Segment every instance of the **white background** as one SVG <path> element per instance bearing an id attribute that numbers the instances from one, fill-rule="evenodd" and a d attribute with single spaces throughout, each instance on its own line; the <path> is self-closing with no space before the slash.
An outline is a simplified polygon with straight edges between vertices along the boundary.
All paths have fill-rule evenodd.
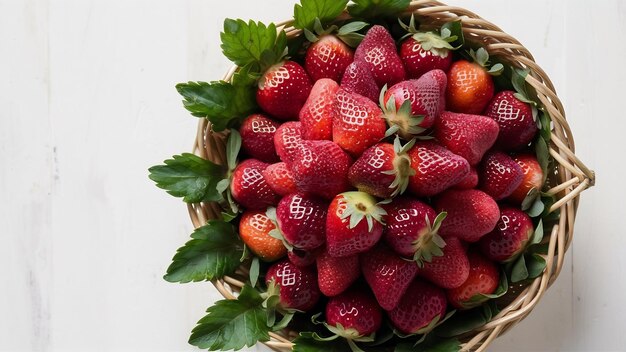
<path id="1" fill-rule="evenodd" d="M 186 241 L 192 229 L 184 203 L 157 189 L 147 177 L 147 167 L 191 148 L 197 120 L 183 109 L 173 84 L 186 80 L 218 80 L 230 64 L 220 55 L 219 34 L 224 17 L 252 18 L 264 21 L 281 20 L 291 17 L 293 0 L 233 1 L 189 0 L 0 0 L 0 266 L 2 270 L 0 294 L 0 351 L 167 351 L 196 350 L 186 344 L 189 332 L 218 294 L 209 283 L 179 285 L 166 283 L 161 278 L 176 248 Z M 539 64 L 550 74 L 567 109 L 581 159 L 598 173 L 597 185 L 582 196 L 574 244 L 559 280 L 527 319 L 492 345 L 491 351 L 614 351 L 626 349 L 626 311 L 623 300 L 626 284 L 626 241 L 622 230 L 625 194 L 622 182 L 625 127 L 623 110 L 626 48 L 626 3 L 622 1 L 543 1 L 455 0 L 450 3 L 465 7 L 500 25 L 530 49 Z"/>

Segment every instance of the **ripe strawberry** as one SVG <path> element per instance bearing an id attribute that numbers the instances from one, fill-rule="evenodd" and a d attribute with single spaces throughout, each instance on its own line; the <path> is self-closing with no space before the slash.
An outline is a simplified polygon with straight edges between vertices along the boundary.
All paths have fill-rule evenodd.
<path id="1" fill-rule="evenodd" d="M 418 79 L 404 81 L 396 84 L 387 90 L 384 87 L 381 94 L 382 98 L 380 104 L 383 108 L 386 120 L 392 128 L 391 132 L 397 132 L 402 138 L 409 139 L 415 135 L 421 133 L 434 124 L 435 120 L 443 111 L 445 107 L 446 75 L 442 70 L 434 70 L 425 74 Z"/>
<path id="2" fill-rule="evenodd" d="M 409 26 L 401 22 L 402 27 L 409 32 L 408 37 L 402 41 L 399 54 L 409 78 L 418 78 L 427 72 L 436 69 L 447 71 L 452 62 L 452 54 L 450 50 L 454 49 L 449 42 L 455 38 L 449 37 L 445 37 L 433 32 L 418 32 L 415 28 L 414 23 L 414 19 L 412 18 Z"/>
<path id="3" fill-rule="evenodd" d="M 491 119 L 485 116 L 455 113 L 451 112 L 443 112 L 440 116 L 436 123 L 435 132 L 435 136 L 440 143 L 454 153 L 463 157 L 473 166 L 479 163 L 486 151 L 492 147 L 498 135 L 498 125 Z"/>
<path id="4" fill-rule="evenodd" d="M 518 150 L 528 145 L 533 139 L 538 129 L 534 120 L 531 106 L 515 97 L 515 92 L 511 91 L 502 91 L 497 94 L 489 103 L 485 111 L 485 115 L 493 119 L 498 123 L 500 131 L 496 144 L 500 148 L 504 150 Z"/>
<path id="5" fill-rule="evenodd" d="M 369 70 L 368 66 L 361 61 L 355 61 L 346 68 L 341 81 L 341 87 L 351 93 L 355 93 L 365 97 L 378 104 L 379 94 L 379 89 L 374 78 Z"/>
<path id="6" fill-rule="evenodd" d="M 332 138 L 342 148 L 354 156 L 360 155 L 369 147 L 381 140 L 385 135 L 386 126 L 382 112 L 377 104 L 362 96 L 352 93 L 340 88 L 337 92 L 334 110 Z"/>
<path id="7" fill-rule="evenodd" d="M 348 189 L 349 185 L 347 177 L 349 167 L 351 163 L 351 159 L 338 145 L 331 141 L 302 141 L 301 146 L 297 151 L 295 155 L 295 159 L 291 166 L 292 173 L 296 184 L 299 190 L 303 192 L 319 195 L 327 199 L 331 199 L 336 195 Z"/>
<path id="8" fill-rule="evenodd" d="M 380 245 L 367 252 L 362 254 L 360 258 L 362 271 L 365 278 L 381 307 L 386 310 L 391 310 L 395 308 L 418 271 L 418 266 L 413 262 L 404 260 L 386 246 Z"/>
<path id="9" fill-rule="evenodd" d="M 434 327 L 431 323 L 435 320 L 440 321 L 445 317 L 447 306 L 445 292 L 441 289 L 423 280 L 416 279 L 409 286 L 396 308 L 387 313 L 394 327 L 404 334 L 426 333 Z"/>
<path id="10" fill-rule="evenodd" d="M 501 152 L 490 152 L 484 159 L 479 170 L 480 188 L 496 200 L 500 200 L 509 196 L 521 183 L 524 177 L 521 167 L 509 156 Z"/>
<path id="11" fill-rule="evenodd" d="M 387 213 L 376 202 L 374 198 L 368 194 L 363 192 L 346 192 L 336 196 L 329 205 L 326 223 L 326 237 L 328 253 L 332 256 L 337 257 L 347 256 L 366 251 L 374 246 L 381 237 L 383 228 L 382 221 L 382 217 Z"/>
<path id="12" fill-rule="evenodd" d="M 467 176 L 453 186 L 453 188 L 458 189 L 472 189 L 477 187 L 479 183 L 479 180 L 477 171 L 475 167 L 471 167 L 470 172 L 466 175 Z"/>
<path id="13" fill-rule="evenodd" d="M 302 132 L 302 138 L 308 140 L 332 140 L 332 125 L 335 96 L 339 86 L 335 81 L 327 78 L 322 78 L 315 83 L 312 90 L 299 115 Z"/>
<path id="14" fill-rule="evenodd" d="M 295 265 L 299 267 L 304 267 L 313 265 L 316 261 L 316 258 L 320 251 L 323 250 L 323 247 L 319 247 L 313 250 L 305 251 L 297 248 L 293 248 L 292 250 L 287 253 L 289 261 Z"/>
<path id="15" fill-rule="evenodd" d="M 275 290 L 276 285 L 279 290 L 280 302 L 280 308 L 287 310 L 292 309 L 304 311 L 308 311 L 314 307 L 321 295 L 317 284 L 317 279 L 314 267 L 300 268 L 285 259 L 272 265 L 268 270 L 266 274 L 266 282 L 269 291 Z M 275 286 L 271 285 L 273 281 Z"/>
<path id="16" fill-rule="evenodd" d="M 325 240 L 325 226 L 326 220 L 327 204 L 323 201 L 314 197 L 308 196 L 301 194 L 295 193 L 282 198 L 276 209 L 276 219 L 281 233 L 285 240 L 291 245 L 296 248 L 304 250 L 310 250 L 318 247 L 324 244 Z"/>
<path id="17" fill-rule="evenodd" d="M 240 163 L 235 169 L 232 176 L 230 187 L 234 200 L 245 208 L 250 209 L 264 209 L 269 205 L 274 205 L 278 202 L 279 197 L 269 186 L 263 177 L 262 172 L 270 165 L 255 159 L 247 159 Z"/>
<path id="18" fill-rule="evenodd" d="M 349 343 L 362 337 L 368 336 L 376 332 L 380 328 L 382 321 L 382 313 L 374 298 L 369 290 L 356 286 L 338 296 L 330 298 L 326 306 L 325 315 L 329 329 L 338 335 L 348 339 Z"/>
<path id="19" fill-rule="evenodd" d="M 405 74 L 404 68 L 401 60 L 397 53 L 395 42 L 390 33 L 383 27 L 379 25 L 375 25 L 368 30 L 365 37 L 355 52 L 355 61 L 362 60 L 366 64 L 373 76 L 378 86 L 382 88 L 385 84 L 392 85 L 405 79 Z"/>
<path id="20" fill-rule="evenodd" d="M 343 257 L 332 257 L 324 250 L 317 257 L 318 284 L 321 292 L 327 296 L 335 296 L 342 293 L 356 281 L 360 275 L 360 268 L 358 255 L 347 256 Z"/>
<path id="21" fill-rule="evenodd" d="M 281 162 L 269 165 L 262 173 L 263 176 L 266 182 L 273 191 L 281 196 L 285 196 L 291 193 L 297 192 L 296 186 L 294 182 L 292 174 L 284 162 Z"/>
<path id="22" fill-rule="evenodd" d="M 285 120 L 296 119 L 300 110 L 307 98 L 312 88 L 312 83 L 305 70 L 298 63 L 291 61 L 283 61 L 270 67 L 263 75 L 258 83 L 258 89 L 256 95 L 257 102 L 263 111 L 278 119 Z"/>
<path id="23" fill-rule="evenodd" d="M 444 240 L 446 244 L 443 248 L 443 252 L 441 256 L 433 257 L 430 262 L 425 262 L 420 274 L 422 276 L 438 286 L 444 288 L 452 288 L 460 286 L 467 278 L 469 274 L 469 263 L 464 246 L 458 238 L 454 237 L 448 237 Z"/>
<path id="24" fill-rule="evenodd" d="M 521 154 L 513 157 L 513 159 L 521 168 L 524 176 L 522 182 L 507 199 L 520 205 L 530 190 L 534 188 L 541 191 L 544 176 L 540 165 L 534 155 L 530 154 Z"/>
<path id="25" fill-rule="evenodd" d="M 460 60 L 453 63 L 448 73 L 448 83 L 446 95 L 447 108 L 452 111 L 461 113 L 472 114 L 480 114 L 492 98 L 494 93 L 494 84 L 491 75 L 496 75 L 500 73 L 502 69 L 502 64 L 494 65 L 490 71 L 486 69 L 487 62 L 489 57 L 485 49 L 481 48 L 478 51 L 469 53 L 474 57 L 474 62 L 470 62 L 465 60 Z"/>
<path id="26" fill-rule="evenodd" d="M 410 166 L 411 161 L 406 152 L 413 146 L 414 141 L 410 142 L 403 146 L 400 144 L 400 140 L 396 137 L 393 145 L 389 143 L 379 143 L 371 147 L 364 152 L 350 168 L 348 177 L 352 185 L 361 191 L 383 198 L 389 198 L 404 193 L 408 185 L 408 178 L 416 172 Z"/>
<path id="27" fill-rule="evenodd" d="M 470 266 L 470 272 L 468 278 L 461 286 L 447 291 L 448 302 L 455 307 L 461 309 L 466 309 L 474 307 L 483 303 L 482 301 L 470 303 L 467 301 L 477 294 L 493 294 L 496 290 L 498 286 L 500 278 L 499 270 L 495 264 L 478 253 L 471 250 L 468 255 Z"/>
<path id="28" fill-rule="evenodd" d="M 261 114 L 253 114 L 246 118 L 243 122 L 239 130 L 241 135 L 242 149 L 251 157 L 267 163 L 273 163 L 279 161 L 274 145 L 274 135 L 280 124 L 268 118 Z"/>
<path id="29" fill-rule="evenodd" d="M 439 231 L 440 235 L 446 239 L 449 237 L 457 237 L 463 241 L 472 242 L 476 242 L 484 235 L 492 231 L 500 217 L 499 209 L 497 204 L 490 196 L 483 192 L 478 190 L 448 190 L 437 197 L 434 203 L 436 211 L 440 212 L 445 211 L 447 215 L 446 219 L 442 224 Z"/>
<path id="30" fill-rule="evenodd" d="M 311 44 L 307 50 L 305 60 L 305 68 L 312 80 L 315 81 L 326 78 L 339 82 L 347 66 L 353 61 L 354 53 L 352 49 L 335 35 L 326 34 L 319 37 Z"/>
<path id="31" fill-rule="evenodd" d="M 445 148 L 433 142 L 417 142 L 408 154 L 411 159 L 411 167 L 417 173 L 409 178 L 409 191 L 419 197 L 435 195 L 456 184 L 465 177 L 470 171 L 470 167 L 467 161 L 463 158 L 451 152 Z"/>
<path id="32" fill-rule="evenodd" d="M 275 261 L 283 257 L 288 253 L 281 240 L 269 236 L 269 232 L 275 229 L 274 223 L 266 216 L 265 211 L 253 210 L 247 210 L 242 214 L 239 225 L 239 233 L 241 238 L 248 248 L 264 261 Z"/>
<path id="33" fill-rule="evenodd" d="M 277 130 L 274 136 L 274 143 L 277 153 L 281 160 L 289 166 L 294 159 L 296 151 L 299 149 L 302 140 L 301 131 L 301 122 L 285 122 Z"/>
<path id="34" fill-rule="evenodd" d="M 524 250 L 528 241 L 534 233 L 533 223 L 530 217 L 524 212 L 518 209 L 509 207 L 505 207 L 500 210 L 501 214 L 498 223 L 493 231 L 481 238 L 479 245 L 482 252 L 486 257 L 494 261 L 505 262 L 514 258 Z"/>

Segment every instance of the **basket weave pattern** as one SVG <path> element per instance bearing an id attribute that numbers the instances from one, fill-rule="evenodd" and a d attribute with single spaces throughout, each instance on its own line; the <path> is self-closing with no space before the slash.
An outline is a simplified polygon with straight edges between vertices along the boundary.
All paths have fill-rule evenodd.
<path id="1" fill-rule="evenodd" d="M 446 5 L 436 1 L 419 0 L 411 2 L 408 12 L 414 13 L 424 26 L 439 26 L 446 22 L 461 19 L 466 41 L 483 46 L 491 56 L 496 56 L 514 67 L 531 70 L 525 81 L 535 89 L 539 100 L 549 114 L 553 124 L 552 135 L 549 152 L 557 164 L 556 173 L 548 177 L 551 188 L 546 192 L 555 196 L 557 200 L 549 211 L 560 210 L 560 220 L 551 230 L 545 240 L 549 241 L 548 253 L 545 257 L 547 264 L 545 272 L 529 284 L 522 286 L 512 286 L 507 294 L 508 305 L 487 324 L 477 329 L 465 338 L 462 346 L 464 351 L 484 351 L 497 336 L 505 332 L 528 315 L 548 288 L 557 278 L 562 268 L 564 256 L 572 241 L 573 229 L 580 193 L 594 184 L 595 174 L 576 157 L 573 136 L 566 120 L 563 106 L 556 94 L 554 87 L 547 75 L 535 62 L 530 52 L 518 41 L 493 24 L 465 9 Z M 214 133 L 207 119 L 200 119 L 193 150 L 199 156 L 221 165 L 226 164 L 225 148 L 227 133 Z M 213 282 L 218 291 L 227 299 L 233 299 L 248 277 L 248 269 L 242 265 L 235 274 Z M 194 226 L 199 227 L 205 224 L 209 219 L 218 218 L 221 212 L 219 205 L 212 203 L 188 204 L 189 213 Z M 270 333 L 272 338 L 264 344 L 277 351 L 291 351 L 291 340 L 296 337 L 296 332 L 285 330 L 277 333 Z M 277 25 L 279 30 L 284 29 L 288 37 L 298 36 L 301 32 L 293 27 L 290 20 Z M 236 69 L 234 66 L 222 79 L 229 80 Z M 344 18 L 350 17 L 345 13 Z"/>

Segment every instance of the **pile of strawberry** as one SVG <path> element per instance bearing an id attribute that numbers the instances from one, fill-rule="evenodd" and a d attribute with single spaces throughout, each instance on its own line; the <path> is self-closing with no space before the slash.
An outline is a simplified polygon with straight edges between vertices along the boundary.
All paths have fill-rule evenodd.
<path id="1" fill-rule="evenodd" d="M 193 200 L 222 202 L 224 220 L 211 222 L 193 239 L 206 241 L 203 253 L 198 241 L 181 249 L 165 279 L 182 282 L 217 278 L 235 272 L 238 262 L 226 262 L 211 275 L 197 275 L 198 266 L 215 264 L 202 256 L 215 252 L 210 237 L 217 227 L 234 234 L 236 228 L 245 248 L 234 251 L 222 243 L 222 256 L 240 256 L 245 263 L 251 262 L 248 282 L 238 300 L 248 307 L 254 302 L 268 315 L 267 332 L 285 327 L 296 312 L 308 312 L 314 323 L 327 328 L 301 337 L 326 343 L 338 336 L 354 351 L 387 344 L 393 336 L 418 343 L 455 311 L 475 308 L 506 293 L 508 282 L 538 276 L 544 267 L 524 262 L 526 248 L 539 242 L 543 233 L 539 217 L 544 213 L 540 193 L 546 177 L 546 168 L 536 156 L 537 143 L 546 143 L 539 133 L 537 104 L 530 100 L 520 72 L 490 61 L 485 49 L 465 49 L 460 22 L 449 23 L 438 30 L 418 31 L 413 17 L 405 24 L 384 26 L 355 21 L 344 22 L 341 29 L 332 24 L 339 12 L 321 11 L 311 0 L 295 6 L 296 26 L 305 30 L 297 48 L 288 59 L 284 33 L 269 41 L 270 51 L 245 60 L 230 48 L 238 34 L 276 28 L 251 22 L 227 20 L 222 38 L 224 53 L 241 67 L 232 82 L 178 86 L 189 110 L 212 121 L 214 129 L 232 127 L 227 148 L 228 170 L 215 171 L 216 165 L 187 154 L 151 170 L 153 179 L 172 194 Z M 228 316 L 217 304 L 194 331 L 191 342 L 207 349 L 240 348 L 268 337 L 264 335 L 234 345 L 218 339 L 228 328 L 216 321 Z M 223 103 L 218 114 L 202 108 L 203 100 L 215 99 L 218 84 L 234 91 Z M 516 91 L 497 88 L 494 77 L 507 69 Z M 187 175 L 201 175 L 174 186 L 167 180 L 187 166 Z M 237 45 L 262 46 L 248 36 Z M 194 174 L 191 159 L 207 172 Z M 388 27 L 404 34 L 395 40 Z M 184 270 L 197 270 L 187 278 L 180 272 Z M 384 329 L 393 332 L 381 342 Z M 199 96 L 201 88 L 214 96 Z M 363 16 L 373 9 L 361 6 Z M 220 120 L 211 114 L 232 117 Z M 342 10 L 346 4 L 340 1 L 336 8 Z M 265 287 L 256 280 L 263 276 Z"/>

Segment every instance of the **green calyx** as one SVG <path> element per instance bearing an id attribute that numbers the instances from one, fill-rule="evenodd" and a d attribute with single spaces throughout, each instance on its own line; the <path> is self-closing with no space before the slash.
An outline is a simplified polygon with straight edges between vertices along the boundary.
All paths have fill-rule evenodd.
<path id="1" fill-rule="evenodd" d="M 385 137 L 388 137 L 394 134 L 397 134 L 401 137 L 408 140 L 419 134 L 424 132 L 426 129 L 419 126 L 424 121 L 424 116 L 420 115 L 413 115 L 411 112 L 411 104 L 410 100 L 405 100 L 398 110 L 396 107 L 395 95 L 391 95 L 385 103 L 384 98 L 387 91 L 386 84 L 381 91 L 379 98 L 379 102 L 384 114 L 384 117 L 387 121 L 390 127 L 385 133 Z"/>
<path id="2" fill-rule="evenodd" d="M 442 248 L 446 246 L 446 243 L 438 233 L 440 227 L 447 214 L 446 212 L 440 212 L 434 220 L 432 224 L 430 223 L 430 219 L 426 216 L 426 227 L 418 236 L 417 240 L 412 244 L 415 251 L 413 259 L 421 269 L 424 265 L 424 262 L 430 262 L 434 256 L 442 256 L 443 254 Z"/>
<path id="3" fill-rule="evenodd" d="M 341 215 L 341 219 L 345 219 L 349 218 L 349 228 L 353 230 L 364 218 L 367 222 L 368 226 L 368 231 L 373 231 L 374 220 L 382 224 L 383 220 L 382 217 L 387 214 L 385 210 L 376 201 L 372 196 L 367 193 L 358 191 L 352 191 L 350 192 L 346 192 L 341 194 L 345 202 L 346 208 Z"/>
<path id="4" fill-rule="evenodd" d="M 438 56 L 444 58 L 449 55 L 449 50 L 457 49 L 450 44 L 457 40 L 458 36 L 452 34 L 449 28 L 442 28 L 440 34 L 433 32 L 420 32 L 416 29 L 414 16 L 412 14 L 408 25 L 398 19 L 400 26 L 408 33 L 401 38 L 404 39 L 410 36 L 416 41 L 419 42 L 423 50 L 429 51 Z"/>
<path id="5" fill-rule="evenodd" d="M 331 336 L 327 337 L 314 336 L 315 339 L 319 341 L 331 341 L 336 339 L 340 337 L 344 338 L 348 344 L 352 352 L 365 352 L 357 346 L 355 342 L 371 342 L 375 341 L 375 332 L 368 336 L 364 336 L 357 331 L 356 329 L 352 328 L 345 328 L 339 323 L 335 326 L 329 324 L 323 321 L 317 320 L 322 313 L 319 313 L 312 316 L 311 319 L 312 322 L 317 325 L 324 325 L 332 334 Z"/>
<path id="6" fill-rule="evenodd" d="M 470 49 L 469 54 L 471 56 L 475 63 L 487 69 L 487 73 L 493 76 L 498 76 L 504 71 L 504 67 L 501 63 L 497 63 L 490 67 L 489 66 L 489 53 L 482 47 L 477 50 Z"/>
<path id="7" fill-rule="evenodd" d="M 260 294 L 261 298 L 264 299 L 261 305 L 266 311 L 267 321 L 267 325 L 272 328 L 273 331 L 277 331 L 285 328 L 292 319 L 296 312 L 300 312 L 297 310 L 283 307 L 280 303 L 280 287 L 273 278 L 267 286 L 267 291 Z M 276 320 L 277 313 L 282 314 L 282 318 L 278 323 Z"/>
<path id="8" fill-rule="evenodd" d="M 272 237 L 280 240 L 286 248 L 290 251 L 292 251 L 294 247 L 284 238 L 284 236 L 279 227 L 276 214 L 276 207 L 269 207 L 266 212 L 266 215 L 270 221 L 274 224 L 275 228 L 267 234 Z"/>
<path id="9" fill-rule="evenodd" d="M 364 37 L 364 35 L 357 32 L 368 26 L 368 23 L 359 21 L 350 22 L 340 27 L 336 25 L 332 25 L 325 29 L 324 28 L 319 18 L 316 18 L 313 27 L 313 31 L 305 28 L 304 31 L 304 35 L 309 42 L 314 43 L 318 41 L 320 37 L 334 33 L 339 39 L 349 46 L 354 48 L 360 44 Z"/>
<path id="10" fill-rule="evenodd" d="M 405 192 L 408 186 L 409 178 L 416 174 L 415 170 L 411 168 L 411 160 L 407 153 L 414 145 L 416 140 L 413 139 L 402 146 L 398 136 L 395 137 L 394 144 L 394 148 L 395 156 L 393 162 L 394 169 L 383 171 L 384 174 L 395 175 L 395 178 L 389 187 L 395 190 L 390 196 L 394 197 Z"/>

